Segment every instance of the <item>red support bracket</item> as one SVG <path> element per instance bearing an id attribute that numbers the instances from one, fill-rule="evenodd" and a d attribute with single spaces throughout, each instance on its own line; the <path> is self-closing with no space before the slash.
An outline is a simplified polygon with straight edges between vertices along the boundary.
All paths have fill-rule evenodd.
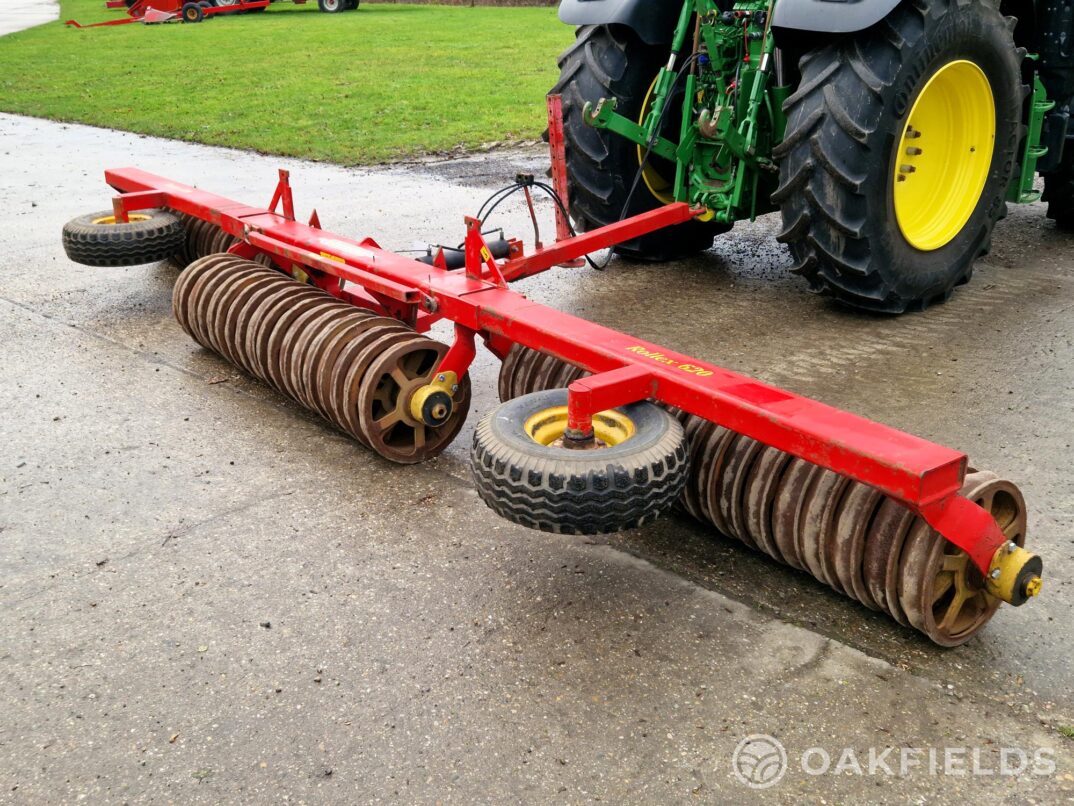
<path id="1" fill-rule="evenodd" d="M 589 438 L 593 432 L 592 417 L 599 412 L 630 403 L 656 396 L 658 386 L 656 377 L 646 369 L 635 365 L 628 365 L 620 368 L 574 381 L 568 388 L 568 432 L 576 438 Z"/>
<path id="2" fill-rule="evenodd" d="M 283 208 L 282 216 L 289 221 L 295 221 L 292 189 L 289 183 L 289 171 L 283 169 L 279 169 L 279 180 L 269 205 L 269 209 L 272 213 L 276 213 L 278 205 L 282 202 Z"/>
<path id="3" fill-rule="evenodd" d="M 986 575 L 996 551 L 1008 541 L 991 514 L 970 500 L 956 494 L 942 499 L 930 505 L 915 507 L 924 519 L 947 540 L 967 553 L 972 562 Z"/>
<path id="4" fill-rule="evenodd" d="M 571 226 L 564 210 L 569 210 L 569 202 L 563 121 L 562 98 L 557 94 L 550 94 L 546 98 L 550 156 L 553 188 L 563 205 L 563 210 L 559 205 L 555 205 L 556 241 L 565 241 L 572 237 Z M 584 260 L 580 257 L 565 260 L 561 265 L 568 267 L 578 267 L 584 264 Z M 537 250 L 542 247 L 538 243 Z"/>
<path id="5" fill-rule="evenodd" d="M 540 236 L 539 227 L 533 201 L 532 194 L 529 187 L 525 186 L 523 190 L 528 210 L 534 230 L 534 246 L 535 250 L 541 250 L 543 246 Z M 558 213 L 558 204 L 557 207 L 557 215 Z"/>
<path id="6" fill-rule="evenodd" d="M 159 191 L 144 191 L 117 195 L 113 197 L 112 202 L 114 216 L 117 223 L 129 223 L 129 213 L 141 210 L 167 206 L 166 194 Z"/>
<path id="7" fill-rule="evenodd" d="M 464 246 L 465 268 L 467 278 L 477 281 L 487 280 L 502 288 L 506 288 L 507 284 L 480 231 L 481 220 L 471 217 L 465 217 L 466 234 Z"/>
<path id="8" fill-rule="evenodd" d="M 476 348 L 475 339 L 477 332 L 456 323 L 454 329 L 455 337 L 452 344 L 437 368 L 437 375 L 453 372 L 457 378 L 462 378 L 468 370 L 476 354 Z"/>

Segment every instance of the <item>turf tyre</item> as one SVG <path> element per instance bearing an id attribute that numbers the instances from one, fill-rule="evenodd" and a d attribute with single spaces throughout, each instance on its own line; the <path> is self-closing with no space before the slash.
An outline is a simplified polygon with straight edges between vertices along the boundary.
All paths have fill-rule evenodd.
<path id="1" fill-rule="evenodd" d="M 591 230 L 620 220 L 639 166 L 637 146 L 622 136 L 586 125 L 581 114 L 586 101 L 595 103 L 601 98 L 615 98 L 618 112 L 631 119 L 639 118 L 648 88 L 667 57 L 666 48 L 645 44 L 627 27 L 597 25 L 578 27 L 575 42 L 559 56 L 560 78 L 551 91 L 562 96 L 564 133 L 571 215 L 580 230 Z M 691 221 L 628 241 L 615 247 L 615 253 L 641 260 L 671 260 L 709 249 L 715 236 L 730 229 L 726 225 Z M 635 215 L 662 205 L 643 181 L 638 183 L 625 214 Z"/>
<path id="2" fill-rule="evenodd" d="M 880 23 L 852 37 L 842 37 L 807 53 L 800 62 L 801 82 L 784 104 L 788 122 L 784 140 L 774 151 L 780 165 L 780 184 L 772 199 L 781 209 L 784 227 L 779 239 L 788 244 L 797 264 L 793 270 L 807 278 L 813 291 L 834 297 L 854 307 L 895 314 L 947 300 L 955 286 L 970 279 L 974 260 L 989 250 L 994 223 L 1006 214 L 1005 193 L 1015 167 L 1022 132 L 1021 109 L 1028 88 L 1021 83 L 1020 64 L 1025 51 L 1015 47 L 1012 34 L 1014 18 L 1004 18 L 991 0 L 912 0 L 900 4 Z M 942 65 L 956 59 L 972 60 L 985 72 L 996 108 L 996 138 L 985 186 L 968 221 L 948 243 L 931 251 L 916 250 L 902 235 L 895 217 L 892 190 L 897 147 L 912 104 L 929 77 Z"/>
<path id="3" fill-rule="evenodd" d="M 103 224 L 94 222 L 112 215 L 110 210 L 76 217 L 63 226 L 62 241 L 66 253 L 72 261 L 88 266 L 113 267 L 146 264 L 166 259 L 180 252 L 185 244 L 185 230 L 179 218 L 165 210 L 153 209 L 138 212 L 149 217 L 124 224 Z"/>
<path id="4" fill-rule="evenodd" d="M 474 432 L 471 454 L 471 470 L 479 496 L 495 512 L 509 521 L 544 531 L 568 534 L 600 534 L 634 528 L 653 520 L 671 507 L 686 483 L 688 464 L 685 440 L 681 425 L 665 411 L 650 402 L 637 402 L 618 409 L 631 419 L 637 431 L 618 445 L 591 450 L 578 450 L 540 445 L 522 428 L 530 416 L 547 408 L 566 405 L 567 389 L 557 389 L 524 395 L 500 405 L 481 421 Z"/>

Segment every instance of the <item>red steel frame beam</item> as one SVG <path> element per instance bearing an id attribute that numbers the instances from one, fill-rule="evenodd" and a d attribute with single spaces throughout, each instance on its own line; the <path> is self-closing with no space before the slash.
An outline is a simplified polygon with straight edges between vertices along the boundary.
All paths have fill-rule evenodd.
<path id="1" fill-rule="evenodd" d="M 578 425 L 596 411 L 649 397 L 684 410 L 873 487 L 905 503 L 959 548 L 986 574 L 995 552 L 1006 540 L 989 513 L 958 495 L 966 468 L 965 454 L 532 301 L 507 287 L 503 279 L 529 275 L 591 252 L 688 219 L 697 213 L 684 204 L 672 204 L 496 265 L 471 218 L 467 224 L 467 269 L 448 271 L 380 248 L 370 238 L 360 242 L 294 221 L 291 209 L 284 215 L 250 206 L 132 168 L 106 171 L 107 183 L 125 195 L 116 200 L 116 212 L 162 206 L 215 223 L 254 248 L 338 280 L 326 287 L 335 294 L 352 284 L 404 305 L 421 306 L 427 322 L 444 317 L 456 323 L 456 340 L 440 367 L 461 375 L 472 361 L 474 336 L 481 335 L 491 346 L 517 343 L 585 368 L 594 375 L 571 385 L 569 410 Z M 276 199 L 289 199 L 285 172 Z"/>

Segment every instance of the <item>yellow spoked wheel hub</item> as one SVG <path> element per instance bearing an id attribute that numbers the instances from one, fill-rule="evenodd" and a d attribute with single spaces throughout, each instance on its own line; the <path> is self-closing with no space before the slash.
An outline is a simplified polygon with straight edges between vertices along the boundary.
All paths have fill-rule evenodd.
<path id="1" fill-rule="evenodd" d="M 91 221 L 95 225 L 112 225 L 126 223 L 130 223 L 146 221 L 150 220 L 151 216 L 143 214 L 131 213 L 128 216 L 129 222 L 117 222 L 115 216 L 107 216 L 98 218 Z"/>
<path id="2" fill-rule="evenodd" d="M 568 411 L 566 405 L 543 409 L 528 417 L 523 427 L 526 434 L 537 443 L 549 447 L 561 447 L 568 422 Z M 611 447 L 622 443 L 634 435 L 635 431 L 634 423 L 628 416 L 617 410 L 607 410 L 598 413 L 592 417 L 595 439 L 593 447 Z"/>
<path id="3" fill-rule="evenodd" d="M 989 81 L 979 66 L 969 60 L 955 60 L 946 64 L 933 74 L 920 92 L 911 109 L 894 157 L 892 186 L 895 214 L 902 235 L 914 247 L 923 251 L 937 250 L 947 244 L 962 230 L 976 207 L 985 186 L 993 152 L 996 128 L 995 103 Z"/>

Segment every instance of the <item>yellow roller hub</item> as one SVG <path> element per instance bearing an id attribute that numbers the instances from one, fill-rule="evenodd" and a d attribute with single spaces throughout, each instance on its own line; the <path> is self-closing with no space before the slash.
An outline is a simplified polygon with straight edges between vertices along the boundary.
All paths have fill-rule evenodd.
<path id="1" fill-rule="evenodd" d="M 896 218 L 902 234 L 911 245 L 922 251 L 936 250 L 948 243 L 962 230 L 978 203 L 987 179 L 993 151 L 996 127 L 995 103 L 988 79 L 979 66 L 969 60 L 957 60 L 948 63 L 935 72 L 920 92 L 911 109 L 894 157 L 893 174 L 893 195 Z"/>
<path id="2" fill-rule="evenodd" d="M 91 221 L 95 225 L 111 225 L 119 223 L 130 223 L 150 220 L 151 216 L 143 214 L 132 213 L 128 215 L 129 222 L 117 222 L 115 216 L 107 216 L 98 218 Z"/>
<path id="3" fill-rule="evenodd" d="M 568 423 L 567 406 L 557 406 L 538 411 L 529 417 L 524 424 L 525 433 L 540 445 L 557 447 L 561 445 Z M 620 411 L 614 410 L 608 410 L 598 413 L 592 417 L 596 447 L 608 447 L 620 444 L 634 435 L 635 427 L 631 419 Z"/>

